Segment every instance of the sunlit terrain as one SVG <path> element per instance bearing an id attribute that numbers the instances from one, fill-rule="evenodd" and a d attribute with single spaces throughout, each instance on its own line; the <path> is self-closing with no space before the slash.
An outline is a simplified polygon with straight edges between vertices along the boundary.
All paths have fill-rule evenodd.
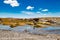
<path id="1" fill-rule="evenodd" d="M 44 18 L 30 18 L 30 19 L 28 19 L 26 18 L 26 19 L 19 19 L 19 18 L 0 18 L 0 29 L 3 29 L 4 30 L 18 31 L 19 32 L 27 31 L 31 33 L 32 32 L 32 33 L 37 33 L 37 34 L 40 34 L 40 32 L 37 32 L 41 30 L 45 30 L 46 32 L 45 33 L 50 30 L 51 32 L 48 32 L 48 33 L 56 33 L 56 34 L 60 34 L 60 31 L 59 30 L 60 30 L 59 28 L 60 28 L 60 17 L 44 17 Z M 53 30 L 57 32 L 53 32 Z M 57 31 L 56 30 L 57 30 Z M 58 31 L 58 32 L 57 31 Z M 42 32 L 43 33 L 43 32 Z"/>

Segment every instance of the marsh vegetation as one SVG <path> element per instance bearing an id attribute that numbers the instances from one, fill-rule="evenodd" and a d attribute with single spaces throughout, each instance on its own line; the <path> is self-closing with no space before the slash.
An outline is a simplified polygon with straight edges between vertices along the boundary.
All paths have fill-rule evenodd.
<path id="1" fill-rule="evenodd" d="M 42 28 L 49 26 L 60 26 L 60 18 L 58 17 L 46 17 L 44 18 L 36 18 L 24 19 L 12 18 L 0 18 L 0 24 L 6 25 L 10 25 L 11 29 L 12 28 L 19 26 L 30 25 L 32 25 L 34 27 L 39 28 L 43 27 Z"/>

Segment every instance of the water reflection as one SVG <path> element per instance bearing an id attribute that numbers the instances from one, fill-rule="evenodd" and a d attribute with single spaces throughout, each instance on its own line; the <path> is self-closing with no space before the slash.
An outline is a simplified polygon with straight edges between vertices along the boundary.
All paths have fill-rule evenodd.
<path id="1" fill-rule="evenodd" d="M 9 30 L 10 30 L 10 29 L 9 25 L 1 25 L 0 23 L 0 29 Z"/>
<path id="2" fill-rule="evenodd" d="M 45 33 L 43 34 L 47 33 L 45 34 L 49 33 L 52 34 L 52 33 L 56 34 L 60 34 L 60 27 L 53 27 L 41 28 L 37 28 L 33 29 L 33 27 L 29 25 L 22 26 L 18 26 L 14 28 L 10 28 L 9 25 L 0 25 L 0 29 L 9 30 L 13 31 L 24 32 L 22 31 L 26 30 L 31 33 L 37 34 L 41 34 Z"/>

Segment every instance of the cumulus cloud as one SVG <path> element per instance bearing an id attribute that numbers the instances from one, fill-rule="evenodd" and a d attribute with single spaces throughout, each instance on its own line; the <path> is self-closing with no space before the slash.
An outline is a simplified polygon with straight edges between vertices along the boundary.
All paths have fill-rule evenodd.
<path id="1" fill-rule="evenodd" d="M 29 10 L 33 10 L 35 8 L 31 6 L 27 6 L 27 8 L 25 9 Z"/>
<path id="2" fill-rule="evenodd" d="M 19 6 L 19 4 L 17 0 L 5 0 L 3 1 L 5 4 L 9 4 L 13 7 Z"/>
<path id="3" fill-rule="evenodd" d="M 47 9 L 44 9 L 42 10 L 41 11 L 45 12 L 49 10 Z"/>

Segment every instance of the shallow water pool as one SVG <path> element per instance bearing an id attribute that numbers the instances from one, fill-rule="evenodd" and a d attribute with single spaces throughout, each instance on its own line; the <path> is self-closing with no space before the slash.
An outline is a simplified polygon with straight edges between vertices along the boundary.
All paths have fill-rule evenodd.
<path id="1" fill-rule="evenodd" d="M 0 25 L 0 29 L 9 30 L 13 31 L 24 32 L 22 31 L 26 30 L 31 33 L 39 34 L 42 33 L 40 34 L 47 33 L 51 33 L 52 35 L 52 33 L 56 34 L 60 34 L 60 27 L 54 27 L 50 26 L 46 28 L 37 28 L 33 29 L 33 27 L 29 25 L 22 26 L 18 26 L 14 28 L 10 28 L 9 25 Z"/>

